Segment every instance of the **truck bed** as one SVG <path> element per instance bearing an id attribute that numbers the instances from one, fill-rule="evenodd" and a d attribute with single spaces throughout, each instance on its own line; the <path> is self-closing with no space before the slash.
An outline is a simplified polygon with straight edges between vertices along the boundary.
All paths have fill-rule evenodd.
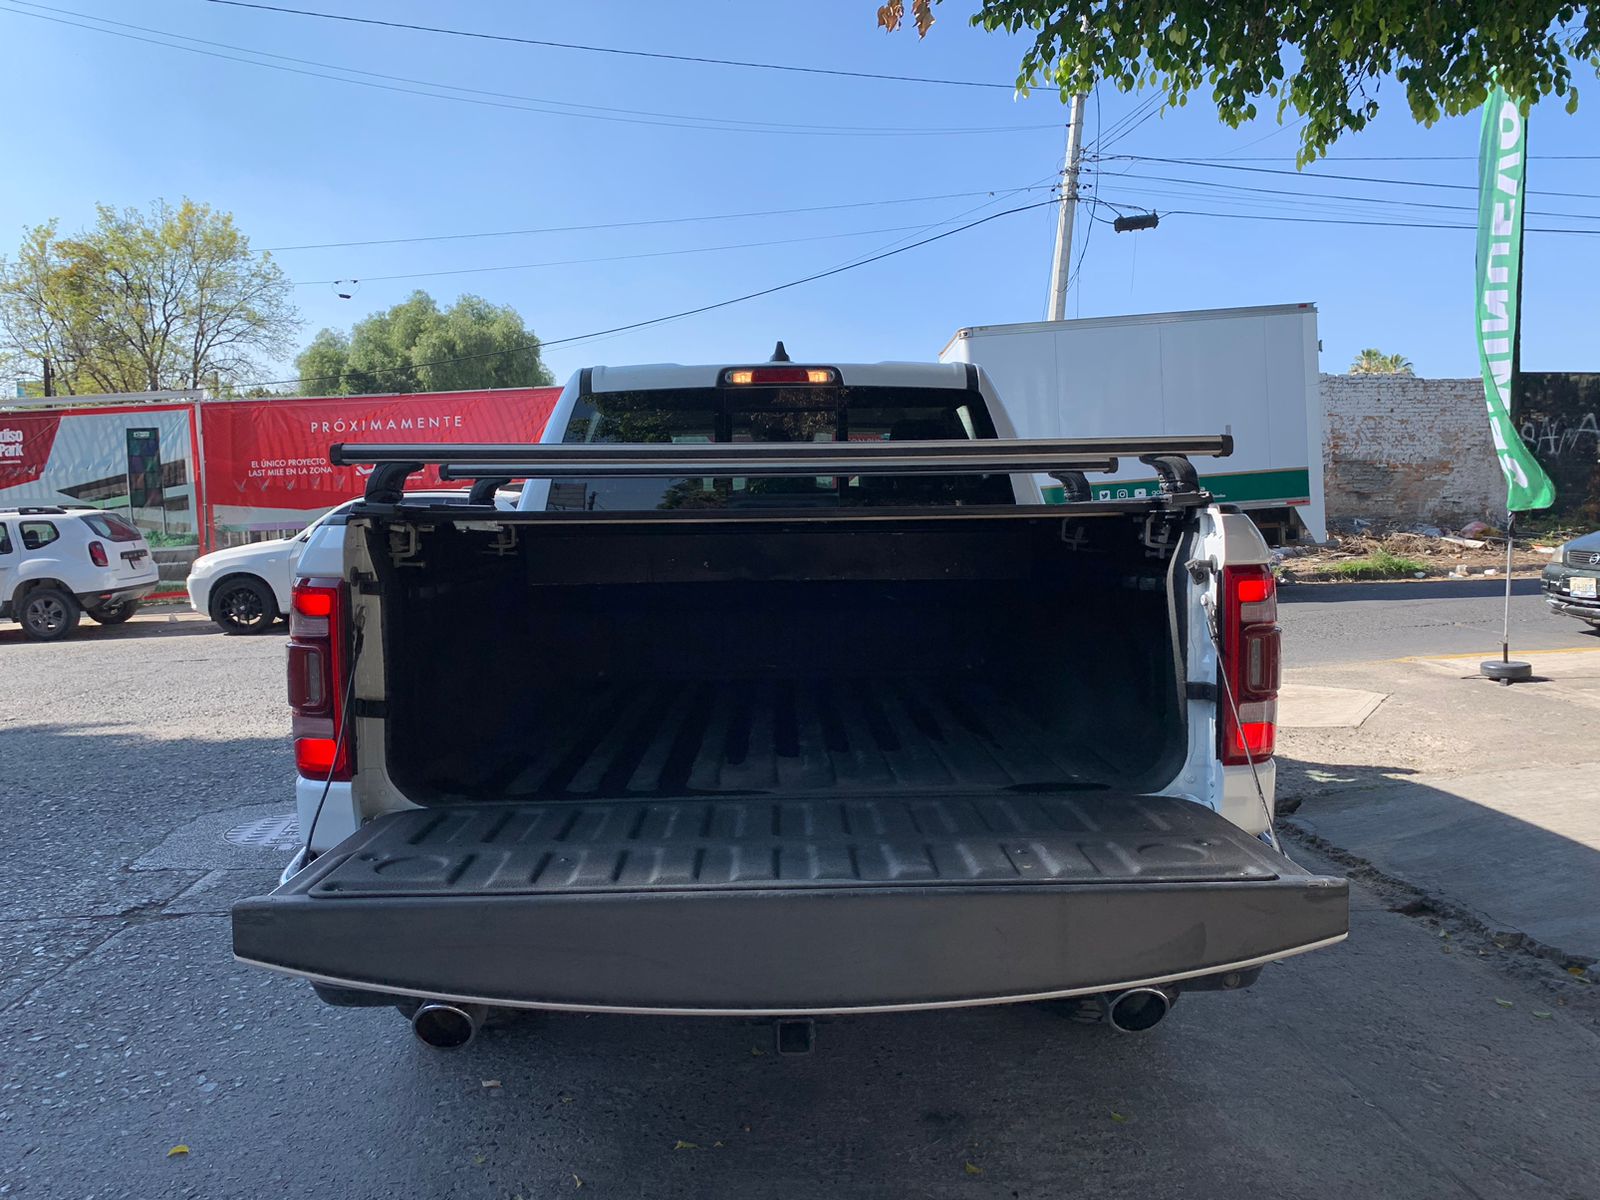
<path id="1" fill-rule="evenodd" d="M 892 680 L 867 678 L 793 677 L 755 681 L 699 680 L 691 683 L 632 680 L 589 687 L 581 703 L 551 710 L 535 743 L 519 720 L 504 727 L 488 753 L 440 754 L 435 769 L 465 792 L 504 796 L 680 795 L 695 792 L 853 790 L 898 786 L 1010 788 L 1047 778 L 1068 786 L 1115 774 L 1114 749 L 1075 741 L 995 687 L 963 678 Z"/>
<path id="2" fill-rule="evenodd" d="M 381 706 L 384 761 L 397 789 L 418 804 L 761 791 L 861 793 L 900 786 L 956 790 L 1073 787 L 1093 782 L 1126 791 L 1160 791 L 1182 763 L 1188 736 L 1171 605 L 1182 582 L 1126 518 L 1101 518 L 1067 530 L 1061 518 L 1014 513 L 956 524 L 899 516 L 821 517 L 789 526 L 768 522 L 523 523 L 510 547 L 468 522 L 373 522 L 371 558 L 378 577 L 384 668 L 366 695 Z M 424 570 L 388 564 L 391 537 L 413 542 Z M 375 732 L 357 732 L 359 759 Z"/>
<path id="3" fill-rule="evenodd" d="M 408 811 L 377 818 L 271 895 L 242 903 L 233 914 L 237 956 L 342 987 L 512 1005 L 687 1012 L 811 1012 L 935 1006 L 1090 992 L 1240 969 L 1343 937 L 1347 902 L 1344 881 L 1314 877 L 1204 807 L 1182 799 L 1103 792 L 1007 797 L 904 796 L 806 801 L 744 798 L 483 805 Z"/>

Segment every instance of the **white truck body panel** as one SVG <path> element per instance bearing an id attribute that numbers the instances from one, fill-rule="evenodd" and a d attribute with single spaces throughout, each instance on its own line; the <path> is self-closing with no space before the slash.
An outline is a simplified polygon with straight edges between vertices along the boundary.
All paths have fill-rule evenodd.
<path id="1" fill-rule="evenodd" d="M 1292 507 L 1314 541 L 1326 539 L 1316 309 L 1311 303 L 970 327 L 957 332 L 941 353 L 941 362 L 978 364 L 992 379 L 1021 438 L 1118 436 L 1224 430 L 1235 436 L 1233 457 L 1204 467 L 1201 481 L 1222 501 L 1247 509 Z M 1113 475 L 1090 480 L 1096 498 L 1140 495 L 1155 482 L 1150 469 L 1132 460 Z"/>

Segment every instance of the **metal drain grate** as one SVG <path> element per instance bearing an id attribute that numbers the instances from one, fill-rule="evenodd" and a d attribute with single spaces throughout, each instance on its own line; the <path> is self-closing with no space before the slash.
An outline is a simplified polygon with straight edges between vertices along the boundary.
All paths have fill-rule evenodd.
<path id="1" fill-rule="evenodd" d="M 224 836 L 226 841 L 235 845 L 269 850 L 290 851 L 299 849 L 301 842 L 297 815 L 291 814 L 286 816 L 261 818 L 229 829 Z"/>

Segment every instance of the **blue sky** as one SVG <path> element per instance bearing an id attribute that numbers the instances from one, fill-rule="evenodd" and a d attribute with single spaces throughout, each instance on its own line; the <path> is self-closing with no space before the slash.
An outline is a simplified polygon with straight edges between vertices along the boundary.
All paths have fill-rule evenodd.
<path id="1" fill-rule="evenodd" d="M 445 303 L 464 291 L 515 306 L 541 338 L 558 339 L 724 300 L 1042 198 L 1059 165 L 1067 110 L 1051 92 L 1018 102 L 1007 90 L 874 81 L 600 55 L 314 20 L 187 0 L 56 0 L 30 11 L 90 25 L 74 12 L 318 63 L 521 97 L 480 105 L 361 86 L 191 53 L 17 14 L 19 0 L 0 0 L 7 72 L 0 252 L 14 248 L 24 227 L 57 216 L 68 231 L 89 222 L 96 202 L 138 206 L 186 195 L 232 212 L 256 248 L 682 218 L 943 196 L 827 211 L 501 237 L 278 252 L 306 321 L 302 342 L 324 325 L 343 327 L 423 286 Z M 1364 345 L 1406 354 L 1424 375 L 1474 375 L 1472 232 L 1169 215 L 1155 232 L 1117 235 L 1081 210 L 1071 316 L 1306 301 L 1319 305 L 1324 370 L 1342 370 Z M 1202 167 L 1109 158 L 1094 163 L 1085 185 L 1125 208 L 1471 224 L 1477 118 L 1416 127 L 1392 82 L 1378 94 L 1386 110 L 1368 131 L 1345 138 L 1311 179 L 1264 172 L 1292 170 L 1296 135 L 1268 120 L 1231 131 L 1205 99 L 1141 121 L 1143 97 L 1104 87 L 1088 107 L 1085 139 L 1102 155 L 1228 160 Z M 764 357 L 777 337 L 807 360 L 932 359 L 957 327 L 1043 318 L 1055 217 L 1040 207 L 827 280 L 665 325 L 546 351 L 558 379 L 587 362 L 722 361 Z M 1010 83 L 1025 42 L 968 27 L 970 4 L 948 0 L 927 40 L 875 30 L 873 0 L 694 6 L 628 2 L 533 6 L 500 0 L 444 7 L 419 0 L 284 0 L 288 6 L 566 41 L 851 70 Z M 1592 370 L 1600 236 L 1528 234 L 1523 362 L 1529 370 Z M 1535 209 L 1566 214 L 1528 224 L 1600 230 L 1600 163 L 1551 157 L 1600 153 L 1600 89 L 1589 83 L 1590 102 L 1574 117 L 1547 103 L 1531 116 L 1529 184 Z M 629 110 L 601 120 L 497 106 L 550 104 Z M 1319 178 L 1331 174 L 1413 180 L 1425 188 Z M 353 300 L 340 300 L 327 280 L 362 279 Z M 758 130 L 710 128 L 680 116 L 762 125 Z"/>

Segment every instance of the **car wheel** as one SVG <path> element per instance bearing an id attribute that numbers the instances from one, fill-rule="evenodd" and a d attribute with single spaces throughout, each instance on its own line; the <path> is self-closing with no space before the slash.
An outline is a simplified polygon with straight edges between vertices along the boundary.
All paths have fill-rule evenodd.
<path id="1" fill-rule="evenodd" d="M 79 623 L 81 611 L 79 604 L 71 594 L 53 587 L 37 587 L 30 590 L 22 602 L 17 617 L 27 638 L 40 641 L 58 640 L 69 636 Z"/>
<path id="2" fill-rule="evenodd" d="M 87 614 L 100 625 L 115 625 L 123 623 L 130 619 L 139 608 L 139 600 L 126 600 L 121 602 L 87 610 Z"/>
<path id="3" fill-rule="evenodd" d="M 236 635 L 260 634 L 270 630 L 278 616 L 276 601 L 266 585 L 254 577 L 238 577 L 223 582 L 211 598 L 210 615 L 225 633 Z"/>

